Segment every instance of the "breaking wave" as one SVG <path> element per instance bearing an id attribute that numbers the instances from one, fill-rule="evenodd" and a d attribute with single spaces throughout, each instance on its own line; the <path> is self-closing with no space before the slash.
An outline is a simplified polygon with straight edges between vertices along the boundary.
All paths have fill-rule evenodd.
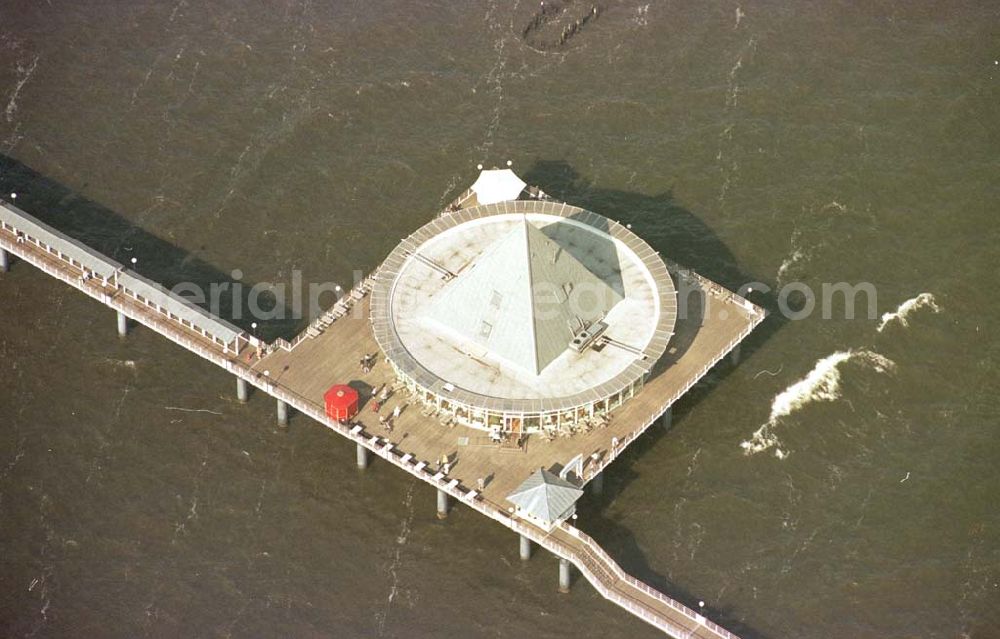
<path id="1" fill-rule="evenodd" d="M 783 281 L 790 269 L 804 259 L 805 255 L 801 249 L 795 248 L 791 254 L 783 260 L 782 264 L 779 267 L 776 278 L 779 283 Z"/>
<path id="2" fill-rule="evenodd" d="M 800 269 L 804 262 L 810 258 L 809 251 L 805 250 L 800 243 L 802 233 L 798 230 L 794 230 L 792 234 L 790 242 L 792 251 L 782 262 L 777 271 L 776 277 L 776 281 L 779 286 L 785 283 L 790 275 L 794 276 Z"/>
<path id="3" fill-rule="evenodd" d="M 940 312 L 940 308 L 937 304 L 933 295 L 929 293 L 922 293 L 917 296 L 907 300 L 900 304 L 896 311 L 883 314 L 880 322 L 876 330 L 880 333 L 890 322 L 897 321 L 903 326 L 908 326 L 908 316 L 913 312 L 922 308 L 927 308 L 936 313 Z"/>
<path id="4" fill-rule="evenodd" d="M 852 350 L 838 351 L 817 361 L 813 368 L 807 375 L 776 395 L 772 402 L 770 415 L 768 421 L 755 431 L 750 439 L 742 442 L 741 446 L 747 456 L 774 448 L 776 457 L 783 459 L 789 454 L 781 448 L 781 443 L 774 431 L 781 420 L 809 403 L 816 401 L 833 401 L 840 397 L 841 393 L 840 381 L 841 377 L 839 366 L 845 362 L 853 360 L 865 364 L 880 373 L 892 372 L 896 364 L 891 360 L 870 350 Z"/>

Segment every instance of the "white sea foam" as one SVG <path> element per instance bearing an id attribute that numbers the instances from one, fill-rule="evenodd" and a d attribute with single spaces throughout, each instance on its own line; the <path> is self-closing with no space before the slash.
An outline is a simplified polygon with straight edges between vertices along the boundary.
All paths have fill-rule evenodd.
<path id="1" fill-rule="evenodd" d="M 787 455 L 779 446 L 781 442 L 773 432 L 772 425 L 769 421 L 755 431 L 750 439 L 742 442 L 741 445 L 746 455 L 750 455 L 765 451 L 773 447 L 777 447 L 775 455 L 782 459 Z"/>
<path id="2" fill-rule="evenodd" d="M 632 20 L 637 26 L 644 27 L 648 25 L 648 12 L 651 4 L 646 4 L 637 8 L 636 12 L 632 19 Z"/>
<path id="3" fill-rule="evenodd" d="M 876 331 L 881 332 L 889 323 L 894 321 L 899 322 L 903 327 L 908 326 L 908 316 L 913 312 L 922 308 L 926 308 L 935 313 L 940 312 L 940 308 L 937 304 L 933 295 L 929 293 L 921 293 L 915 297 L 907 300 L 900 304 L 896 311 L 883 314 Z"/>
<path id="4" fill-rule="evenodd" d="M 755 431 L 750 439 L 742 442 L 741 446 L 747 455 L 755 454 L 775 447 L 775 456 L 782 460 L 790 454 L 780 447 L 781 442 L 774 431 L 782 419 L 810 403 L 816 401 L 833 401 L 839 398 L 841 394 L 840 380 L 841 376 L 839 365 L 852 360 L 865 364 L 880 373 L 892 372 L 896 364 L 884 356 L 869 350 L 853 350 L 837 351 L 817 361 L 812 370 L 804 377 L 791 385 L 773 398 L 769 420 Z"/>
<path id="5" fill-rule="evenodd" d="M 791 254 L 786 258 L 784 259 L 777 272 L 777 282 L 782 282 L 790 269 L 804 259 L 805 255 L 801 249 L 795 248 Z"/>
<path id="6" fill-rule="evenodd" d="M 811 257 L 809 253 L 801 244 L 801 232 L 798 230 L 794 230 L 790 240 L 791 252 L 782 262 L 777 271 L 776 278 L 778 285 L 782 285 L 790 276 L 794 277 L 800 266 Z"/>

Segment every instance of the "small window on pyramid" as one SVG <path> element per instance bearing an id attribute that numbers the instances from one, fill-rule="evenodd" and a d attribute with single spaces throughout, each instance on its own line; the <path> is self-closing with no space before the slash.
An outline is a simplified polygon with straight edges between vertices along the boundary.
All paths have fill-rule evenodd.
<path id="1" fill-rule="evenodd" d="M 484 338 L 489 338 L 491 334 L 492 330 L 492 325 L 484 321 L 480 325 L 479 335 Z"/>
<path id="2" fill-rule="evenodd" d="M 502 301 L 503 297 L 498 291 L 494 290 L 492 293 L 490 304 L 493 308 L 500 308 Z"/>

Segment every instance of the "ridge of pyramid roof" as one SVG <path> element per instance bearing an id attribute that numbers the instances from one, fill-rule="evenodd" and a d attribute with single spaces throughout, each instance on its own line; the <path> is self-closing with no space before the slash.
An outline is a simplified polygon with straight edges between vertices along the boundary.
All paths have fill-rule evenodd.
<path id="1" fill-rule="evenodd" d="M 573 509 L 576 502 L 583 493 L 581 488 L 544 469 L 538 469 L 511 493 L 507 496 L 507 500 L 514 504 L 524 512 L 539 519 L 550 522 L 564 516 Z"/>
<path id="2" fill-rule="evenodd" d="M 503 361 L 536 375 L 566 350 L 574 332 L 607 314 L 624 296 L 596 275 L 576 257 L 523 216 L 517 226 L 485 250 L 472 266 L 446 285 L 426 309 L 424 316 L 463 340 L 476 344 Z"/>

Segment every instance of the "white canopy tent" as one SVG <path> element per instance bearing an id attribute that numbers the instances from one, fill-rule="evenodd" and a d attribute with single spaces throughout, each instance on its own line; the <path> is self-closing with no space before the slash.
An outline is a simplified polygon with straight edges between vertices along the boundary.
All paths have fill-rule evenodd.
<path id="1" fill-rule="evenodd" d="M 490 169 L 481 171 L 480 175 L 471 188 L 475 192 L 479 205 L 485 205 L 505 201 L 516 200 L 526 186 L 525 182 L 509 169 Z"/>

